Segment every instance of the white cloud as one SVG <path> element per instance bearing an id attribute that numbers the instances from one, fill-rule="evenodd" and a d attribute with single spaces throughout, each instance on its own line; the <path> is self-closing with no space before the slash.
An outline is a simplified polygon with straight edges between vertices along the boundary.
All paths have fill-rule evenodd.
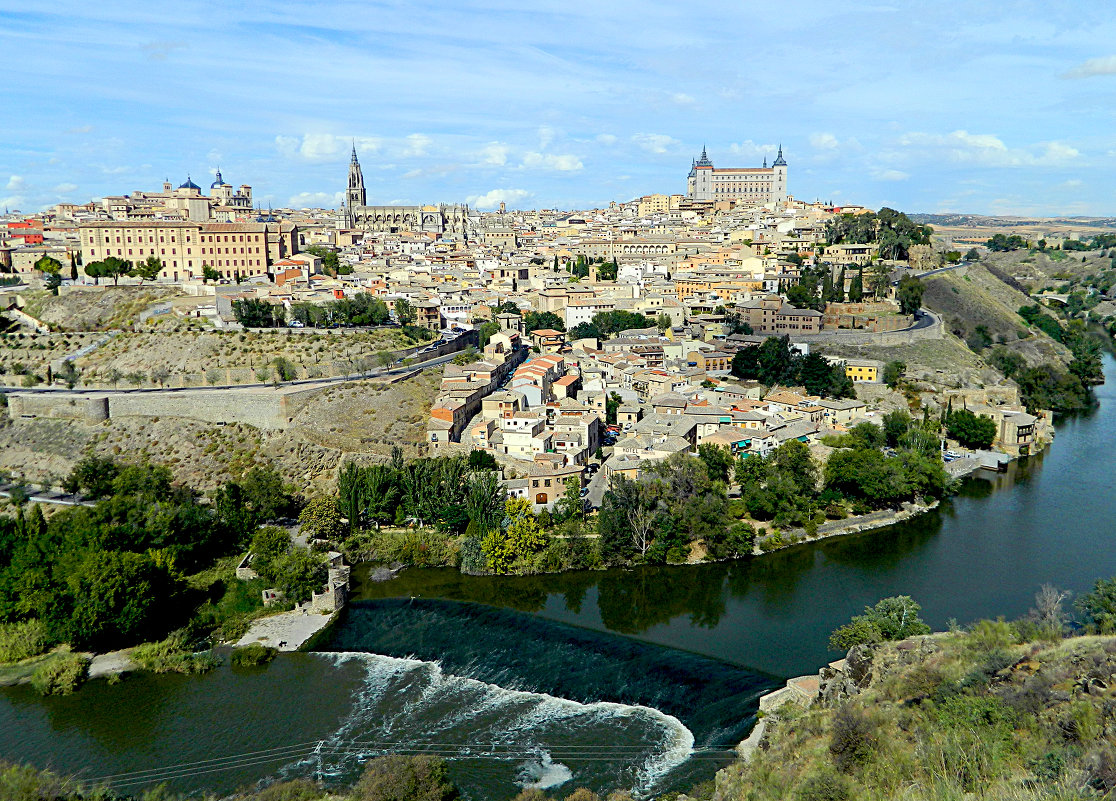
<path id="1" fill-rule="evenodd" d="M 501 202 L 511 206 L 529 197 L 531 193 L 522 189 L 494 189 L 484 194 L 466 197 L 467 204 L 479 209 L 497 208 Z"/>
<path id="2" fill-rule="evenodd" d="M 777 151 L 777 146 L 773 144 L 762 144 L 754 142 L 751 140 L 746 140 L 740 143 L 731 143 L 727 149 L 732 155 L 742 157 L 752 161 L 759 161 L 765 157 L 770 156 L 774 156 Z"/>
<path id="3" fill-rule="evenodd" d="M 839 144 L 837 137 L 830 133 L 816 133 L 809 136 L 809 142 L 812 147 L 823 150 L 827 150 L 836 149 Z"/>
<path id="4" fill-rule="evenodd" d="M 664 154 L 671 150 L 675 149 L 681 145 L 680 141 L 667 135 L 662 134 L 638 133 L 631 137 L 632 141 L 643 149 L 656 154 Z"/>
<path id="5" fill-rule="evenodd" d="M 79 187 L 73 183 L 63 183 L 54 187 L 54 191 L 61 194 L 65 194 L 73 192 Z"/>
<path id="6" fill-rule="evenodd" d="M 1116 75 L 1116 56 L 1104 56 L 1106 57 L 1092 58 L 1065 72 L 1062 77 L 1071 79 L 1111 75 Z"/>
<path id="7" fill-rule="evenodd" d="M 312 160 L 327 159 L 332 158 L 342 152 L 344 147 L 340 138 L 329 134 L 305 134 L 300 147 L 300 154 L 305 158 Z"/>
<path id="8" fill-rule="evenodd" d="M 557 171 L 577 171 L 583 169 L 583 164 L 577 156 L 569 154 L 563 155 L 542 153 L 531 151 L 524 155 L 522 166 L 529 169 L 545 169 Z"/>
<path id="9" fill-rule="evenodd" d="M 280 153 L 288 158 L 298 157 L 312 161 L 331 160 L 345 153 L 355 144 L 359 153 L 369 154 L 379 152 L 382 143 L 377 139 L 366 137 L 348 137 L 317 133 L 308 133 L 301 137 L 280 135 L 275 138 L 276 146 Z"/>
<path id="10" fill-rule="evenodd" d="M 413 169 L 404 173 L 401 177 L 404 179 L 413 179 L 422 176 L 425 172 L 421 169 Z"/>
<path id="11" fill-rule="evenodd" d="M 16 209 L 24 205 L 25 197 L 18 195 L 11 195 L 11 196 L 0 198 L 0 208 Z"/>
<path id="12" fill-rule="evenodd" d="M 877 180 L 884 181 L 902 181 L 906 180 L 910 177 L 909 173 L 894 169 L 888 169 L 884 170 L 873 170 L 872 177 Z"/>
<path id="13" fill-rule="evenodd" d="M 90 133 L 93 129 L 92 125 L 87 124 L 82 126 L 71 128 L 64 131 L 64 133 L 73 135 Z"/>
<path id="14" fill-rule="evenodd" d="M 429 147 L 434 143 L 430 137 L 423 134 L 415 133 L 407 136 L 405 140 L 405 144 L 400 154 L 403 157 L 419 157 L 427 155 Z"/>
<path id="15" fill-rule="evenodd" d="M 905 133 L 899 140 L 900 145 L 918 150 L 922 154 L 959 163 L 969 163 L 992 167 L 1043 166 L 1057 166 L 1074 160 L 1081 154 L 1076 148 L 1057 141 L 1045 142 L 1025 148 L 1010 148 L 994 134 L 972 134 L 962 129 L 948 134 L 932 134 L 917 132 Z"/>
<path id="16" fill-rule="evenodd" d="M 508 146 L 497 142 L 492 142 L 482 148 L 479 153 L 481 162 L 486 165 L 497 166 L 502 166 L 506 164 L 509 150 Z"/>
<path id="17" fill-rule="evenodd" d="M 321 192 L 303 192 L 291 197 L 288 205 L 292 208 L 335 208 L 340 206 L 344 198 L 344 192 L 333 193 Z"/>
<path id="18" fill-rule="evenodd" d="M 17 192 L 22 191 L 27 188 L 27 185 L 24 178 L 18 175 L 11 175 L 9 180 L 5 188 L 8 190 Z"/>
<path id="19" fill-rule="evenodd" d="M 688 94 L 684 93 L 675 93 L 671 95 L 671 100 L 675 103 L 681 105 L 692 105 L 696 103 L 695 98 Z"/>
<path id="20" fill-rule="evenodd" d="M 616 143 L 618 138 L 612 134 L 603 133 L 596 136 L 596 141 L 605 145 L 612 145 Z"/>
<path id="21" fill-rule="evenodd" d="M 542 126 L 538 129 L 539 143 L 540 149 L 545 149 L 557 139 L 558 131 L 549 126 Z"/>

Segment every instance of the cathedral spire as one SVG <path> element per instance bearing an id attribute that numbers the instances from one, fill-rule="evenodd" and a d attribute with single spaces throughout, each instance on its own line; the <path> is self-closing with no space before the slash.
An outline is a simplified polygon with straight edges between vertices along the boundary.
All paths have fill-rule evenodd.
<path id="1" fill-rule="evenodd" d="M 773 166 L 781 166 L 785 167 L 787 164 L 783 156 L 781 145 L 780 142 L 778 149 L 778 153 L 776 158 L 772 165 Z"/>
<path id="2" fill-rule="evenodd" d="M 356 150 L 355 145 L 355 138 L 352 143 L 351 164 L 357 165 L 359 164 Z"/>

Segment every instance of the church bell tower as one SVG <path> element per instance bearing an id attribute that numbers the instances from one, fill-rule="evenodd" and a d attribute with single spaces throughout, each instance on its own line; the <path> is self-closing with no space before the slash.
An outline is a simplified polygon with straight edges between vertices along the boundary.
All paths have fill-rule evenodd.
<path id="1" fill-rule="evenodd" d="M 355 211 L 357 207 L 362 207 L 366 205 L 366 195 L 362 173 L 357 156 L 354 141 L 348 175 L 348 185 L 346 195 L 346 207 L 348 219 L 348 225 L 351 227 L 355 225 Z"/>

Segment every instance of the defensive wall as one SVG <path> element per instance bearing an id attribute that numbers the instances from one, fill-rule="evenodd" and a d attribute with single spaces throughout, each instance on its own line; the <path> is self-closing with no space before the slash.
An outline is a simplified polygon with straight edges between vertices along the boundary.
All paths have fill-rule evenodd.
<path id="1" fill-rule="evenodd" d="M 818 334 L 791 334 L 792 341 L 819 344 L 886 346 L 908 345 L 918 341 L 943 339 L 944 333 L 940 316 L 924 309 L 922 313 L 931 316 L 932 323 L 922 328 L 911 327 L 900 331 L 886 331 L 877 333 L 871 331 L 843 329 L 824 329 Z"/>
<path id="2" fill-rule="evenodd" d="M 9 393 L 8 398 L 9 417 L 14 421 L 36 418 L 72 419 L 92 424 L 123 416 L 178 417 L 218 424 L 243 423 L 264 429 L 280 429 L 288 426 L 299 410 L 316 395 L 330 387 L 330 383 L 296 387 L 197 390 L 186 392 L 166 391 L 66 393 Z"/>
<path id="3" fill-rule="evenodd" d="M 830 303 L 826 305 L 823 317 L 823 325 L 828 328 L 860 330 L 877 333 L 905 330 L 915 324 L 915 316 L 907 314 L 901 314 L 897 305 L 885 302 L 861 302 L 859 303 Z"/>

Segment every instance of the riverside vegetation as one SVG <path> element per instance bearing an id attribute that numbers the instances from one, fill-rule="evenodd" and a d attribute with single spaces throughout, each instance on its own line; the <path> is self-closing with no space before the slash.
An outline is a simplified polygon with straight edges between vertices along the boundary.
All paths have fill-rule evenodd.
<path id="1" fill-rule="evenodd" d="M 1044 585 L 1028 615 L 1016 621 L 983 620 L 934 635 L 920 618 L 920 606 L 908 596 L 885 598 L 832 633 L 831 648 L 849 652 L 841 679 L 825 677 L 816 701 L 804 708 L 789 702 L 768 715 L 759 749 L 686 793 L 658 795 L 659 801 L 804 801 L 987 799 L 994 801 L 1092 801 L 1111 797 L 1116 781 L 1116 578 L 1100 580 L 1074 604 L 1079 618 L 1073 622 L 1063 607 L 1069 594 Z M 356 785 L 348 790 L 326 789 L 305 778 L 223 796 L 231 801 L 451 801 L 460 797 L 439 757 L 421 754 L 401 754 L 370 759 Z M 135 796 L 90 787 L 27 767 L 0 767 L 0 793 L 6 798 L 118 801 L 173 801 L 180 798 L 162 786 Z M 626 790 L 600 795 L 584 788 L 553 795 L 525 788 L 514 801 L 631 801 Z"/>
<path id="2" fill-rule="evenodd" d="M 766 457 L 734 458 L 727 448 L 704 443 L 695 455 L 681 453 L 653 466 L 640 481 L 613 475 L 598 513 L 586 514 L 577 480 L 570 480 L 554 509 L 534 514 L 526 499 L 506 498 L 491 456 L 480 452 L 404 462 L 398 451 L 390 464 L 362 466 L 349 463 L 340 474 L 336 513 L 349 521 L 340 547 L 350 561 L 396 562 L 420 566 L 450 565 L 466 573 L 532 573 L 646 563 L 680 562 L 737 558 L 794 542 L 788 530 L 798 528 L 811 537 L 824 521 L 891 507 L 913 500 L 937 500 L 945 494 L 948 481 L 939 456 L 940 419 L 913 420 L 904 412 L 892 412 L 881 426 L 865 422 L 826 443 L 835 449 L 822 469 L 804 442 L 789 440 Z M 955 414 L 947 425 L 962 431 Z"/>
<path id="3" fill-rule="evenodd" d="M 131 658 L 139 667 L 159 672 L 199 672 L 217 663 L 208 650 L 212 642 L 238 639 L 252 618 L 264 613 L 260 591 L 266 587 L 282 588 L 291 604 L 304 600 L 324 581 L 325 567 L 322 555 L 292 548 L 286 531 L 263 524 L 292 515 L 299 504 L 273 471 L 257 468 L 217 489 L 208 502 L 191 489 L 172 483 L 169 468 L 148 464 L 124 465 L 91 456 L 79 463 L 65 484 L 97 502 L 92 507 L 78 506 L 55 512 L 48 520 L 37 505 L 0 520 L 0 677 L 27 678 L 44 693 L 71 692 L 84 679 L 87 657 L 74 651 L 101 651 L 136 646 Z M 250 545 L 258 552 L 261 579 L 242 583 L 233 576 L 238 556 Z"/>
<path id="4" fill-rule="evenodd" d="M 761 747 L 747 763 L 736 763 L 717 777 L 715 799 L 838 801 L 846 799 L 1048 799 L 1060 801 L 1109 798 L 1116 789 L 1116 611 L 1116 579 L 1104 579 L 1075 603 L 1079 619 L 1072 626 L 1062 607 L 1069 594 L 1044 585 L 1029 615 L 1017 621 L 985 620 L 933 636 L 918 617 L 919 605 L 907 597 L 885 599 L 832 634 L 832 648 L 849 651 L 844 681 L 824 682 L 817 702 L 806 708 L 784 704 L 770 717 Z"/>
<path id="5" fill-rule="evenodd" d="M 241 791 L 219 796 L 224 801 L 456 801 L 462 796 L 448 779 L 445 763 L 437 757 L 424 755 L 394 755 L 375 758 L 366 763 L 361 777 L 354 786 L 346 790 L 327 790 L 310 780 L 298 779 L 276 783 L 262 789 Z M 101 787 L 93 787 L 48 771 L 40 771 L 28 766 L 0 765 L 0 796 L 11 801 L 173 801 L 216 801 L 218 796 L 180 796 L 161 786 L 136 794 L 117 792 Z M 603 797 L 584 789 L 579 789 L 565 796 L 566 801 L 634 801 L 627 792 L 615 792 Z M 525 790 L 516 797 L 516 801 L 546 801 L 546 796 L 538 790 Z"/>

